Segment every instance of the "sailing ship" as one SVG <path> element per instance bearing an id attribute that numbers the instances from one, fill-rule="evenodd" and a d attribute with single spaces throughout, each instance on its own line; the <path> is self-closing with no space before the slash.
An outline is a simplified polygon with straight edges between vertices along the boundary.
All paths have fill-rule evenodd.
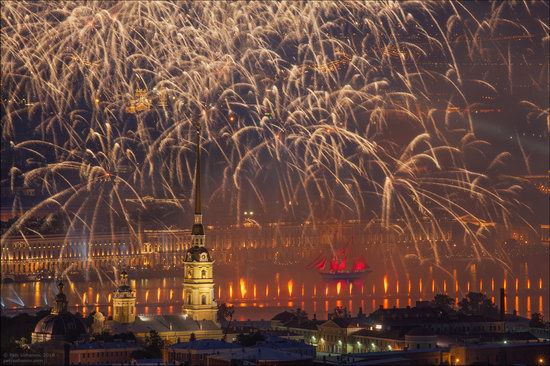
<path id="1" fill-rule="evenodd" d="M 363 257 L 349 258 L 347 247 L 337 250 L 333 250 L 333 255 L 330 260 L 325 256 L 321 254 L 314 260 L 310 266 L 318 271 L 324 280 L 345 280 L 349 281 L 359 279 L 361 278 L 371 271 L 364 258 Z"/>

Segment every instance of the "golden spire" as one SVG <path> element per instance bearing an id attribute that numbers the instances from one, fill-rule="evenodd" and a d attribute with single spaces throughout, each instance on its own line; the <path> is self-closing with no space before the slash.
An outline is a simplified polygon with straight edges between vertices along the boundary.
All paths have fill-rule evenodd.
<path id="1" fill-rule="evenodd" d="M 201 179 L 200 166 L 201 162 L 200 157 L 200 142 L 201 128 L 200 123 L 195 123 L 196 131 L 196 155 L 195 178 L 195 198 L 194 196 L 195 204 L 195 213 L 194 224 L 202 224 L 201 199 Z"/>

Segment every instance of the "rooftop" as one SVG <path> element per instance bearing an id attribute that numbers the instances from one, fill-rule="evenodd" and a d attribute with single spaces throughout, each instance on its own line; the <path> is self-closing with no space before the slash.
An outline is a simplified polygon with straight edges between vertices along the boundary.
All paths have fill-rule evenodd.
<path id="1" fill-rule="evenodd" d="M 121 324 L 113 321 L 109 323 L 109 325 L 114 333 L 123 333 L 127 332 L 138 333 L 147 333 L 153 330 L 159 332 L 174 332 L 189 331 L 212 330 L 217 330 L 221 328 L 214 322 L 209 320 L 196 321 L 182 314 L 177 315 L 162 315 L 140 316 L 136 317 L 135 323 L 125 324 Z"/>
<path id="2" fill-rule="evenodd" d="M 289 362 L 294 361 L 296 362 L 312 360 L 312 356 L 307 356 L 289 352 L 281 351 L 266 347 L 258 346 L 260 347 L 242 348 L 237 351 L 216 355 L 212 355 L 208 358 L 229 361 L 239 359 L 237 360 L 261 361 L 265 362 L 270 361 Z"/>
<path id="3" fill-rule="evenodd" d="M 94 349 L 112 349 L 135 348 L 140 348 L 140 346 L 134 342 L 89 342 L 87 343 L 76 343 L 71 346 L 71 349 L 75 350 Z"/>
<path id="4" fill-rule="evenodd" d="M 224 349 L 238 348 L 242 348 L 242 346 L 232 343 L 228 343 L 220 340 L 208 339 L 202 339 L 204 340 L 199 340 L 188 342 L 182 342 L 171 345 L 167 348 L 174 349 L 201 350 Z"/>

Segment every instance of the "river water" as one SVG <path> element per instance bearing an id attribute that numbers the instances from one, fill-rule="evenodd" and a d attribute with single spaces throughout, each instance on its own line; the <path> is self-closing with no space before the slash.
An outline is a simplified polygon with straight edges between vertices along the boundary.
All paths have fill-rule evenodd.
<path id="1" fill-rule="evenodd" d="M 532 260 L 519 262 L 515 266 L 507 268 L 494 261 L 457 261 L 441 267 L 428 263 L 408 263 L 400 269 L 392 268 L 391 262 L 371 263 L 372 271 L 362 279 L 351 282 L 325 282 L 319 274 L 303 265 L 277 265 L 271 264 L 231 266 L 215 264 L 215 294 L 219 303 L 226 302 L 235 305 L 235 318 L 240 320 L 255 319 L 268 319 L 284 309 L 302 308 L 311 316 L 315 313 L 318 319 L 326 319 L 336 306 L 343 306 L 354 314 L 361 308 L 367 314 L 380 307 L 396 307 L 414 306 L 417 300 L 430 300 L 438 293 L 446 293 L 453 298 L 460 299 L 469 291 L 485 292 L 498 306 L 500 287 L 506 288 L 506 309 L 510 314 L 515 308 L 519 315 L 530 317 L 531 313 L 538 312 L 549 318 L 549 278 L 548 265 Z M 170 276 L 161 278 L 131 279 L 131 284 L 137 291 L 137 311 L 141 314 L 172 314 L 181 312 L 182 304 L 183 277 Z M 57 290 L 53 282 L 2 284 L 1 296 L 3 312 L 34 311 L 51 305 Z M 105 278 L 101 282 L 70 282 L 65 288 L 71 310 L 88 314 L 96 308 L 110 315 L 113 309 L 109 306 L 115 285 L 112 278 Z"/>

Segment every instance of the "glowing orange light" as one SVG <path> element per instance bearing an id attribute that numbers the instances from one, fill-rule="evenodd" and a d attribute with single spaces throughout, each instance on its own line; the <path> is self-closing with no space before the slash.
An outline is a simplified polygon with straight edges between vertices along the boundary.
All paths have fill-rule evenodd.
<path id="1" fill-rule="evenodd" d="M 375 294 L 376 292 L 376 288 L 375 284 L 373 284 L 372 289 L 372 294 Z"/>
<path id="2" fill-rule="evenodd" d="M 530 279 L 528 279 L 527 282 L 527 289 L 530 289 Z"/>
<path id="3" fill-rule="evenodd" d="M 287 284 L 288 291 L 289 297 L 292 297 L 293 287 L 293 281 L 291 280 L 289 280 Z"/>
<path id="4" fill-rule="evenodd" d="M 231 282 L 229 285 L 229 296 L 231 300 L 233 297 L 233 287 Z"/>
<path id="5" fill-rule="evenodd" d="M 218 299 L 222 298 L 221 297 L 221 286 L 218 286 Z"/>
<path id="6" fill-rule="evenodd" d="M 412 293 L 411 292 L 412 284 L 411 285 L 411 281 L 409 278 L 408 283 L 408 294 Z"/>
<path id="7" fill-rule="evenodd" d="M 328 288 L 328 284 L 325 288 L 325 296 L 328 296 L 329 289 Z"/>
<path id="8" fill-rule="evenodd" d="M 96 294 L 96 299 L 95 304 L 98 304 L 99 302 L 99 293 Z"/>
<path id="9" fill-rule="evenodd" d="M 84 292 L 82 296 L 82 298 L 83 306 L 86 302 L 86 293 Z"/>
<path id="10" fill-rule="evenodd" d="M 108 303 L 110 304 L 111 303 L 112 295 L 110 292 L 108 295 Z"/>
<path id="11" fill-rule="evenodd" d="M 149 292 L 149 290 L 146 290 L 145 297 L 145 302 L 148 302 Z"/>
<path id="12" fill-rule="evenodd" d="M 483 290 L 483 282 L 481 278 L 480 280 L 479 287 L 479 291 L 482 292 Z"/>
<path id="13" fill-rule="evenodd" d="M 253 288 L 253 296 L 255 300 L 257 297 L 257 290 L 256 283 L 254 283 Z"/>
<path id="14" fill-rule="evenodd" d="M 317 289 L 315 284 L 314 286 L 313 293 L 314 297 L 316 297 L 317 293 Z"/>
<path id="15" fill-rule="evenodd" d="M 518 291 L 519 283 L 518 278 L 516 278 L 515 283 L 515 288 L 516 292 Z"/>
<path id="16" fill-rule="evenodd" d="M 444 280 L 443 285 L 443 291 L 446 295 L 447 291 L 447 285 L 446 280 Z"/>
<path id="17" fill-rule="evenodd" d="M 423 290 L 422 279 L 421 277 L 419 280 L 419 290 L 421 294 Z"/>
<path id="18" fill-rule="evenodd" d="M 531 297 L 530 294 L 527 298 L 527 314 L 531 314 Z"/>
<path id="19" fill-rule="evenodd" d="M 350 282 L 349 287 L 349 293 L 350 297 L 352 295 L 353 283 Z"/>
<path id="20" fill-rule="evenodd" d="M 340 295 L 341 287 L 341 282 L 339 282 L 341 281 L 337 282 L 336 291 L 337 291 L 337 295 Z"/>
<path id="21" fill-rule="evenodd" d="M 435 281 L 436 280 L 432 279 L 431 289 L 432 293 L 435 292 Z"/>
<path id="22" fill-rule="evenodd" d="M 507 287 L 507 284 L 506 277 L 503 281 L 503 287 L 506 291 Z"/>
<path id="23" fill-rule="evenodd" d="M 541 277 L 539 280 L 539 289 L 542 289 L 543 287 L 543 281 Z"/>
<path id="24" fill-rule="evenodd" d="M 265 296 L 268 297 L 269 295 L 269 286 L 270 285 L 266 284 L 265 291 Z"/>
<path id="25" fill-rule="evenodd" d="M 399 294 L 399 282 L 397 279 L 396 284 L 396 293 Z"/>
<path id="26" fill-rule="evenodd" d="M 243 277 L 242 279 L 241 277 L 240 282 L 240 288 L 241 298 L 245 299 L 244 298 L 247 292 L 246 285 L 246 283 Z"/>
<path id="27" fill-rule="evenodd" d="M 542 313 L 543 311 L 543 298 L 541 294 L 539 297 L 539 312 Z"/>
<path id="28" fill-rule="evenodd" d="M 305 285 L 306 284 L 302 283 L 301 290 L 301 296 L 304 297 L 305 291 Z"/>
<path id="29" fill-rule="evenodd" d="M 159 287 L 157 290 L 157 302 L 160 302 L 160 297 L 161 291 Z"/>
<path id="30" fill-rule="evenodd" d="M 385 294 L 387 294 L 388 288 L 388 282 L 387 275 L 385 275 L 383 279 L 384 293 Z"/>
<path id="31" fill-rule="evenodd" d="M 494 292 L 494 278 L 492 278 L 491 281 L 491 291 Z"/>
<path id="32" fill-rule="evenodd" d="M 281 297 L 280 296 L 280 287 L 278 283 L 277 288 L 277 298 Z"/>
<path id="33" fill-rule="evenodd" d="M 467 291 L 470 292 L 470 281 L 468 281 L 467 284 Z"/>
<path id="34" fill-rule="evenodd" d="M 172 300 L 173 296 L 173 291 L 174 290 L 170 289 L 169 296 L 170 302 Z"/>

